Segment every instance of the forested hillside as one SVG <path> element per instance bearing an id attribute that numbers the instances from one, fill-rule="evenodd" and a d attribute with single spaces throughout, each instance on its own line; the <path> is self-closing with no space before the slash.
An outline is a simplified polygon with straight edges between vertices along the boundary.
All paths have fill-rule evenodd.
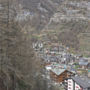
<path id="1" fill-rule="evenodd" d="M 8 15 L 16 16 L 11 12 L 14 12 L 14 8 L 12 7 L 13 3 L 11 2 L 4 1 L 0 1 L 1 8 L 0 9 L 0 41 L 0 90 L 39 90 L 41 89 L 46 90 L 47 87 L 44 87 L 45 83 L 41 75 L 41 68 L 40 70 L 41 63 L 40 59 L 37 57 L 32 48 L 31 44 L 32 44 L 31 40 L 30 31 L 26 31 L 28 30 L 22 28 L 20 24 L 14 20 L 14 18 L 10 19 L 12 18 Z"/>

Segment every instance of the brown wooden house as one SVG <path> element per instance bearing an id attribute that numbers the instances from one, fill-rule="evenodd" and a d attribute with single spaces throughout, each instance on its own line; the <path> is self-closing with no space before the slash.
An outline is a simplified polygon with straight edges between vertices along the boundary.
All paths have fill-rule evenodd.
<path id="1" fill-rule="evenodd" d="M 75 75 L 76 74 L 65 69 L 55 68 L 51 70 L 50 73 L 51 79 L 56 82 L 59 83 L 63 82 L 65 79 Z"/>

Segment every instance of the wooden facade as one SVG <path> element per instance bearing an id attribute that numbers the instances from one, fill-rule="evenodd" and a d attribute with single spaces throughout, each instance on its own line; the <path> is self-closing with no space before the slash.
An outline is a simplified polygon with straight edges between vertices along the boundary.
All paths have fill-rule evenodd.
<path id="1" fill-rule="evenodd" d="M 50 71 L 50 75 L 52 80 L 58 83 L 60 83 L 64 81 L 65 79 L 70 77 L 74 75 L 73 73 L 68 71 L 69 70 L 65 70 L 64 72 L 59 75 L 56 75 L 54 72 Z"/>

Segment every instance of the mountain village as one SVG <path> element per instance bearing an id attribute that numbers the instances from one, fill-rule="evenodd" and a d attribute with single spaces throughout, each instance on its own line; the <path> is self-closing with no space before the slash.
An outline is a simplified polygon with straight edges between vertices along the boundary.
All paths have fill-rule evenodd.
<path id="1" fill-rule="evenodd" d="M 1 15 L 0 20 L 2 21 L 1 26 L 1 30 L 2 32 L 0 37 L 4 37 L 0 40 L 1 45 L 0 46 L 0 50 L 1 68 L 5 66 L 5 70 L 6 70 L 8 74 L 3 75 L 2 71 L 1 69 L 0 84 L 0 88 L 4 87 L 7 88 L 2 90 L 41 90 L 39 87 L 42 82 L 42 81 L 46 80 L 48 88 L 43 90 L 55 90 L 53 89 L 48 89 L 52 86 L 54 86 L 56 90 L 90 90 L 90 25 L 90 1 L 88 0 L 56 0 L 58 1 L 52 0 L 28 0 L 25 4 L 26 0 L 22 0 L 22 3 L 19 3 L 19 0 L 16 0 L 16 5 L 15 3 L 10 7 L 8 3 L 5 7 L 1 2 L 0 7 Z M 43 79 L 38 79 L 39 75 L 39 73 L 38 75 L 39 70 L 33 70 L 39 66 L 43 73 L 39 72 Z M 13 13 L 12 10 L 13 9 L 9 10 L 9 8 L 14 8 L 14 15 L 10 14 L 9 16 L 9 13 Z M 74 52 L 74 50 L 71 51 L 71 48 L 78 49 L 80 49 L 76 51 L 79 53 Z M 40 61 L 41 60 L 39 65 L 37 65 L 36 61 L 38 61 L 38 57 Z M 9 12 L 4 15 L 3 14 L 5 10 Z M 9 28 L 8 25 L 12 23 L 9 21 L 13 22 L 11 26 Z M 9 89 L 8 86 L 11 88 L 10 85 L 15 89 Z M 2 28 L 3 22 L 4 24 L 5 22 L 4 28 Z M 46 88 L 45 84 L 41 86 Z M 17 24 L 13 25 L 14 22 L 17 22 Z M 1 63 L 4 58 L 5 62 Z M 33 69 L 34 65 L 38 66 Z M 2 57 L 3 50 L 5 52 Z M 7 76 L 8 77 L 4 79 L 4 76 Z M 36 88 L 34 87 L 34 83 L 37 87 Z M 20 76 L 17 74 L 21 72 Z M 16 89 L 16 87 L 18 87 L 21 89 Z M 21 29 L 19 34 L 18 30 Z M 11 70 L 8 66 L 12 67 Z M 5 81 L 9 81 L 9 84 Z M 15 63 L 18 67 L 16 68 Z M 30 47 L 32 45 L 33 49 Z M 3 42 L 4 40 L 5 37 L 5 42 Z M 5 48 L 2 46 L 5 45 Z M 15 68 L 17 71 L 14 71 Z M 37 76 L 37 81 L 36 82 L 36 78 Z M 15 38 L 14 34 L 16 34 Z M 29 40 L 31 40 L 30 42 L 29 44 Z M 15 53 L 15 49 L 17 50 Z M 7 66 L 7 62 L 9 63 Z M 19 70 L 20 68 L 20 72 L 18 72 Z M 60 37 L 58 36 L 63 35 Z M 8 52 L 11 51 L 12 49 L 12 52 Z M 17 82 L 19 81 L 19 84 Z M 7 32 L 10 31 L 9 33 Z M 81 50 L 80 52 L 78 51 Z M 86 55 L 83 54 L 85 53 Z M 33 55 L 35 54 L 36 56 Z M 8 59 L 11 58 L 10 60 Z M 31 71 L 28 70 L 30 69 Z M 29 81 L 30 78 L 30 83 Z M 31 82 L 34 81 L 33 83 Z M 19 85 L 20 84 L 21 88 Z M 28 89 L 23 89 L 26 88 Z"/>
<path id="2" fill-rule="evenodd" d="M 39 41 L 35 43 L 33 43 L 33 47 L 38 56 L 41 58 L 44 63 L 43 64 L 44 68 L 45 66 L 45 76 L 42 77 L 49 79 L 48 80 L 49 84 L 52 84 L 56 86 L 59 85 L 61 87 L 62 85 L 63 89 L 61 90 L 90 90 L 90 58 L 83 57 L 82 55 L 76 55 L 72 53 L 69 53 L 69 47 L 64 47 L 64 46 L 57 43 L 50 44 L 49 47 L 50 48 L 43 47 L 46 46 L 42 43 L 44 42 Z"/>
<path id="3" fill-rule="evenodd" d="M 40 57 L 42 60 L 43 64 L 42 64 L 45 68 L 43 78 L 47 79 L 48 80 L 48 84 L 60 87 L 60 90 L 90 90 L 90 58 L 84 57 L 83 55 L 79 54 L 70 53 L 68 45 L 67 47 L 66 47 L 61 44 L 57 43 L 47 43 L 40 41 L 36 41 L 38 42 L 34 42 L 33 45 L 32 44 L 34 50 L 38 57 Z M 72 21 L 80 21 L 85 24 L 90 20 L 90 2 L 86 1 L 66 1 L 65 3 L 64 0 L 61 0 L 63 3 L 64 1 L 63 6 L 62 5 L 59 7 L 63 9 L 58 10 L 58 12 L 53 15 L 50 19 L 50 23 L 49 21 L 48 26 L 51 22 L 55 22 L 58 23 L 63 21 L 67 22 Z M 36 13 L 31 12 L 27 10 L 21 10 L 23 11 L 19 12 L 16 18 L 16 20 L 22 21 L 23 19 L 26 20 L 30 19 L 31 20 L 35 14 Z M 45 12 L 49 12 L 44 8 L 42 8 L 40 2 L 38 5 L 38 9 L 41 11 Z M 45 17 L 43 16 L 42 16 L 43 18 Z M 20 7 L 22 8 L 21 5 Z"/>

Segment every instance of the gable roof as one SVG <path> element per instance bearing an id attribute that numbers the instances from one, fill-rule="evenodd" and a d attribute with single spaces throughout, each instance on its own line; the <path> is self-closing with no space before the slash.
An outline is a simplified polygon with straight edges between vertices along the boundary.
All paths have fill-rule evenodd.
<path id="1" fill-rule="evenodd" d="M 50 70 L 57 75 L 59 75 L 63 73 L 65 70 L 66 72 L 66 69 L 54 68 Z"/>
<path id="2" fill-rule="evenodd" d="M 86 65 L 84 66 L 88 65 L 88 62 L 79 62 L 79 65 Z"/>
<path id="3" fill-rule="evenodd" d="M 74 81 L 82 87 L 85 88 L 90 88 L 90 83 L 86 82 L 88 81 L 82 80 L 82 78 L 78 76 L 74 76 L 76 77 L 71 77 Z"/>
<path id="4" fill-rule="evenodd" d="M 80 58 L 79 65 L 88 65 L 88 60 L 84 58 Z"/>

